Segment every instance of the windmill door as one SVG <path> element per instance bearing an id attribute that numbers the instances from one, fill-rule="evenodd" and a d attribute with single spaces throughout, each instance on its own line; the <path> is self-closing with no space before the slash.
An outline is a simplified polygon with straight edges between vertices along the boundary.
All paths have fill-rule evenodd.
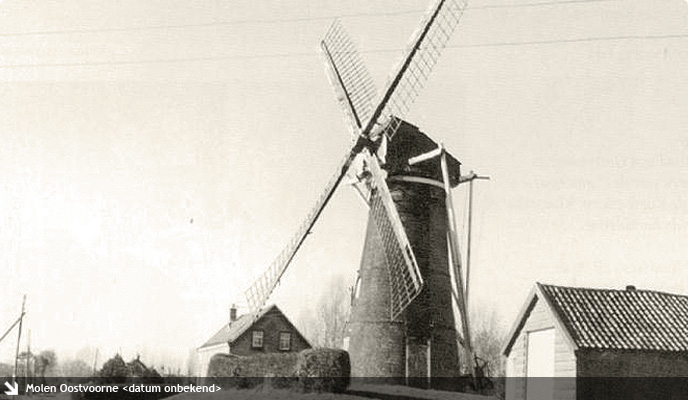
<path id="1" fill-rule="evenodd" d="M 428 364 L 430 359 L 429 346 L 426 344 L 417 343 L 413 340 L 409 340 L 406 347 L 407 357 L 407 374 L 411 386 L 422 387 L 427 387 L 427 379 L 429 375 L 429 366 Z"/>

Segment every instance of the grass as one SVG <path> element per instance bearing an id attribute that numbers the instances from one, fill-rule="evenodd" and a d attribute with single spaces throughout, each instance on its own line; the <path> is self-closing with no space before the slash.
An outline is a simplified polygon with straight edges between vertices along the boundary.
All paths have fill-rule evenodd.
<path id="1" fill-rule="evenodd" d="M 318 399 L 331 400 L 362 400 L 368 398 L 364 397 L 343 394 L 325 393 L 303 393 L 298 391 L 285 389 L 263 388 L 259 388 L 239 390 L 241 389 L 224 389 L 218 392 L 212 393 L 188 393 L 180 394 L 167 398 L 170 400 L 257 400 L 314 400 Z"/>

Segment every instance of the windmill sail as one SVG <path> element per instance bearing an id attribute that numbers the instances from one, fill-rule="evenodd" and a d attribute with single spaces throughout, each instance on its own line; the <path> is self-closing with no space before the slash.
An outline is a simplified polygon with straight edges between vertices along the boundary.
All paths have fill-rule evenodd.
<path id="1" fill-rule="evenodd" d="M 352 136 L 355 140 L 360 137 L 363 124 L 370 119 L 374 108 L 373 102 L 377 96 L 375 86 L 371 77 L 353 43 L 339 21 L 335 20 L 330 27 L 321 43 L 321 48 L 327 63 L 328 76 L 335 91 L 338 102 L 342 108 Z M 352 184 L 365 203 L 369 205 L 370 197 L 370 191 L 368 185 L 356 176 L 359 168 L 352 168 Z"/>
<path id="2" fill-rule="evenodd" d="M 384 150 L 385 138 L 392 138 L 401 121 L 427 80 L 431 71 L 460 20 L 466 5 L 462 0 L 438 0 L 422 21 L 420 27 L 412 37 L 411 44 L 395 75 L 389 82 L 379 103 L 373 109 L 374 86 L 355 48 L 338 21 L 334 22 L 321 44 L 330 68 L 330 77 L 353 133 L 358 133 L 359 142 L 363 140 L 380 141 L 382 154 L 366 157 L 373 180 L 372 185 L 375 190 L 370 197 L 372 214 L 382 240 L 391 278 L 391 317 L 395 320 L 422 289 L 422 277 L 409 242 L 379 165 L 376 156 L 384 160 Z"/>
<path id="3" fill-rule="evenodd" d="M 279 254 L 270 265 L 253 283 L 245 292 L 246 297 L 249 309 L 253 312 L 259 309 L 263 306 L 278 284 L 281 278 L 310 231 L 347 171 L 357 152 L 355 145 L 347 154 L 340 164 L 336 172 L 326 186 L 315 204 L 287 245 Z"/>
<path id="4" fill-rule="evenodd" d="M 375 90 L 369 75 L 349 38 L 338 23 L 334 24 L 321 44 L 328 58 L 333 77 L 353 133 L 357 133 L 354 146 L 347 154 L 339 169 L 291 240 L 269 267 L 246 291 L 249 308 L 254 311 L 264 304 L 273 291 L 312 227 L 359 151 L 366 149 L 383 134 L 391 138 L 396 130 L 400 120 L 391 116 L 403 117 L 424 84 L 464 11 L 465 5 L 462 0 L 438 0 L 421 24 L 396 75 L 388 84 L 381 100 L 376 107 L 372 107 Z M 421 290 L 422 280 L 419 269 L 376 158 L 370 155 L 369 162 L 376 192 L 375 198 L 370 203 L 384 243 L 392 280 L 392 317 L 396 318 Z"/>
<path id="5" fill-rule="evenodd" d="M 337 94 L 337 98 L 344 111 L 354 137 L 358 137 L 362 127 L 371 117 L 374 107 L 373 102 L 377 96 L 374 83 L 355 46 L 339 21 L 335 20 L 330 27 L 321 43 L 321 47 L 327 62 L 330 80 Z"/>
<path id="6" fill-rule="evenodd" d="M 372 155 L 369 159 L 370 168 L 373 179 L 374 190 L 371 199 L 371 211 L 382 243 L 390 275 L 391 317 L 394 321 L 422 290 L 423 281 L 421 273 L 402 223 L 381 170 L 376 159 Z"/>
<path id="7" fill-rule="evenodd" d="M 369 200 L 371 221 L 365 247 L 373 250 L 372 256 L 364 250 L 361 269 L 370 277 L 367 282 L 375 289 L 385 277 L 379 261 L 384 256 L 389 276 L 390 321 L 369 317 L 386 311 L 387 302 L 386 293 L 364 288 L 360 302 L 354 302 L 351 321 L 352 343 L 351 348 L 352 362 L 359 376 L 398 376 L 415 372 L 409 369 L 408 354 L 418 354 L 427 343 L 424 336 L 427 331 L 443 330 L 436 338 L 430 337 L 434 348 L 435 338 L 444 351 L 422 352 L 427 358 L 427 376 L 456 376 L 459 372 L 453 313 L 450 294 L 452 290 L 450 282 L 445 279 L 444 265 L 427 262 L 423 265 L 426 280 L 434 285 L 423 292 L 423 277 L 411 246 L 408 235 L 417 232 L 406 231 L 380 165 L 385 163 L 388 143 L 395 147 L 394 137 L 400 125 L 428 78 L 442 51 L 446 46 L 466 7 L 465 0 L 435 0 L 433 6 L 414 35 L 402 61 L 374 107 L 370 107 L 371 99 L 369 79 L 355 50 L 339 25 L 335 23 L 321 44 L 330 68 L 330 76 L 352 132 L 358 134 L 356 139 L 368 169 L 367 173 L 362 175 L 371 189 Z M 456 296 L 461 309 L 465 340 L 470 344 L 464 289 L 462 282 Z M 433 296 L 449 300 L 430 313 L 424 303 Z M 400 168 L 394 168 L 391 161 L 388 170 L 406 174 L 406 160 L 402 158 Z M 416 224 L 413 215 L 405 214 L 405 223 Z M 407 325 L 401 328 L 397 321 L 403 313 Z M 443 240 L 443 232 L 437 231 L 433 240 Z M 442 360 L 440 353 L 450 354 L 450 360 Z M 433 224 L 433 218 L 423 218 L 429 223 Z M 415 244 L 418 237 L 412 236 Z"/>
<path id="8" fill-rule="evenodd" d="M 364 135 L 370 135 L 375 127 L 382 128 L 382 132 L 376 132 L 374 139 L 382 133 L 391 138 L 398 127 L 401 118 L 406 115 L 429 76 L 441 53 L 459 22 L 467 5 L 463 0 L 438 0 L 434 7 L 427 14 L 414 34 L 406 55 L 398 67 L 398 71 L 387 85 L 385 93 L 364 130 Z M 392 115 L 399 118 L 391 119 Z"/>

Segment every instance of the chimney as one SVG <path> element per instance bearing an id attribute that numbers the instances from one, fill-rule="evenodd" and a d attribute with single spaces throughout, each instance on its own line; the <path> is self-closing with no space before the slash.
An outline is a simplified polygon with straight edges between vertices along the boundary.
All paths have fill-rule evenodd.
<path id="1" fill-rule="evenodd" d="M 237 310 L 235 304 L 232 304 L 231 308 L 230 306 L 230 324 L 235 321 L 236 321 L 237 317 Z"/>
<path id="2" fill-rule="evenodd" d="M 627 285 L 626 287 L 626 291 L 635 291 L 636 289 L 637 288 L 633 285 Z"/>

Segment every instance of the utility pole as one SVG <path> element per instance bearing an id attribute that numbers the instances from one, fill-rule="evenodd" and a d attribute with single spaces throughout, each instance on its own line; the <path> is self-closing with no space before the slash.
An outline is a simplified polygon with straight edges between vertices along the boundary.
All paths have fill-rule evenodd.
<path id="1" fill-rule="evenodd" d="M 94 357 L 92 375 L 95 376 L 96 374 L 96 370 L 98 358 L 99 349 L 97 347 L 95 353 Z"/>
<path id="2" fill-rule="evenodd" d="M 25 371 L 24 376 L 27 382 L 28 382 L 28 378 L 31 378 L 30 368 L 32 355 L 31 350 L 31 331 L 29 328 L 27 338 L 27 355 L 25 361 Z"/>
<path id="3" fill-rule="evenodd" d="M 0 338 L 0 342 L 5 338 L 20 321 L 21 319 L 21 315 L 5 332 Z"/>
<path id="4" fill-rule="evenodd" d="M 20 315 L 18 335 L 16 350 L 15 355 L 15 361 L 14 365 L 13 378 L 17 378 L 18 363 L 18 359 L 20 347 L 21 333 L 22 332 L 23 318 L 25 313 L 25 309 L 26 295 L 23 296 L 23 297 L 21 313 Z"/>

